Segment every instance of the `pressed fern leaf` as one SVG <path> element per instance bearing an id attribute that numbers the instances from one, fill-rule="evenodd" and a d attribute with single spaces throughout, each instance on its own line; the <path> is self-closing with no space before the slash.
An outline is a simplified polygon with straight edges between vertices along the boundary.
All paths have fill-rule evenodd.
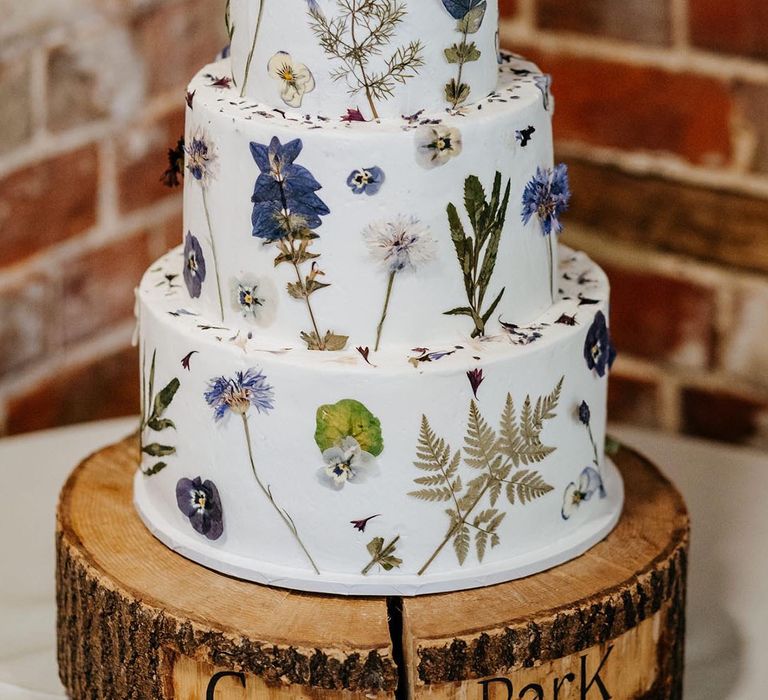
<path id="1" fill-rule="evenodd" d="M 539 399 L 537 403 L 534 417 L 537 423 L 542 423 L 546 420 L 552 419 L 556 417 L 555 411 L 558 406 L 565 377 L 561 377 L 554 390 L 548 395 Z"/>
<path id="2" fill-rule="evenodd" d="M 517 499 L 522 505 L 537 499 L 552 491 L 553 487 L 547 483 L 539 473 L 535 471 L 525 470 L 520 470 L 512 476 L 506 487 L 506 494 L 510 504 L 514 505 Z"/>
<path id="3" fill-rule="evenodd" d="M 460 454 L 458 450 L 451 459 L 451 448 L 442 438 L 438 438 L 430 426 L 427 417 L 423 415 L 419 439 L 417 445 L 417 454 L 418 460 L 413 463 L 419 470 L 431 472 L 427 475 L 415 478 L 413 482 L 418 485 L 428 487 L 409 492 L 409 495 L 422 500 L 444 502 L 452 499 L 453 494 L 461 491 L 462 485 L 457 473 L 460 463 Z"/>
<path id="4" fill-rule="evenodd" d="M 494 466 L 500 466 L 501 458 L 496 449 L 497 439 L 496 434 L 480 413 L 478 406 L 473 399 L 470 404 L 467 432 L 464 445 L 465 461 L 469 466 L 475 469 L 488 469 L 493 470 Z"/>
<path id="5" fill-rule="evenodd" d="M 468 525 L 462 524 L 456 531 L 453 538 L 453 545 L 460 565 L 463 565 L 469 552 L 470 546 L 470 533 Z"/>

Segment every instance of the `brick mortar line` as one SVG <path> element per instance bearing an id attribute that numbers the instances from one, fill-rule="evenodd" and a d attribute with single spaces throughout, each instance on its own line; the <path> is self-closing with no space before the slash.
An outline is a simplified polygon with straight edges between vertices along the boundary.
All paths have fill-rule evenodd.
<path id="1" fill-rule="evenodd" d="M 62 353 L 34 365 L 24 371 L 16 372 L 12 379 L 0 380 L 0 403 L 3 415 L 7 409 L 7 401 L 63 371 L 102 359 L 129 346 L 133 333 L 135 321 L 129 320 L 108 328 L 100 335 L 82 342 Z"/>
<path id="2" fill-rule="evenodd" d="M 599 257 L 603 260 L 615 265 L 641 272 L 660 274 L 714 289 L 750 285 L 768 290 L 768 282 L 766 275 L 746 270 L 740 270 L 680 254 L 644 248 L 636 244 L 613 240 L 609 246 L 605 246 L 605 235 L 598 229 L 566 222 L 566 229 L 570 244 L 574 247 L 583 248 L 589 251 L 599 250 Z"/>
<path id="3" fill-rule="evenodd" d="M 632 175 L 645 176 L 655 176 L 683 184 L 709 189 L 762 198 L 768 198 L 768 177 L 735 169 L 724 170 L 694 166 L 669 154 L 639 151 L 631 152 L 612 147 L 593 145 L 571 140 L 556 140 L 556 148 L 561 156 L 582 159 L 599 165 L 614 166 Z"/>
<path id="4" fill-rule="evenodd" d="M 670 8 L 671 30 L 671 34 L 672 46 L 679 50 L 684 50 L 690 48 L 688 0 L 671 0 Z"/>
<path id="5" fill-rule="evenodd" d="M 87 123 L 60 133 L 51 132 L 44 128 L 36 132 L 30 141 L 0 158 L 0 177 L 6 177 L 14 172 L 49 159 L 90 145 L 94 145 L 115 135 L 122 129 L 137 128 L 168 115 L 183 105 L 183 88 L 169 91 L 147 101 L 143 109 L 132 120 L 125 122 L 115 119 L 105 119 Z"/>
<path id="6" fill-rule="evenodd" d="M 604 60 L 614 63 L 619 62 L 635 66 L 659 68 L 670 72 L 691 73 L 728 82 L 740 79 L 755 83 L 768 83 L 768 63 L 686 47 L 656 47 L 600 37 L 564 32 L 543 31 L 534 27 L 525 27 L 513 20 L 505 19 L 500 24 L 502 46 L 516 45 L 533 46 L 550 53 Z"/>
<path id="7" fill-rule="evenodd" d="M 129 237 L 142 229 L 160 226 L 176 216 L 181 210 L 181 193 L 155 204 L 117 219 L 113 227 L 105 228 L 97 226 L 75 237 L 45 249 L 27 259 L 0 270 L 0 288 L 17 284 L 37 273 L 45 274 L 49 271 L 59 269 L 70 260 L 78 255 L 102 245 L 120 241 Z M 179 244 L 183 237 L 180 231 Z"/>

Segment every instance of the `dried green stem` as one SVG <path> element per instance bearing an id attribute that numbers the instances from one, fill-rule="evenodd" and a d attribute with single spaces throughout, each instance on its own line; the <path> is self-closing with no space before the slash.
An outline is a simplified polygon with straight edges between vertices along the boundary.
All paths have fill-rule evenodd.
<path id="1" fill-rule="evenodd" d="M 389 276 L 384 305 L 382 315 L 379 323 L 377 327 L 377 333 L 374 351 L 379 351 L 380 342 L 384 324 L 387 316 L 389 304 L 390 302 L 396 271 L 392 271 Z"/>
<path id="2" fill-rule="evenodd" d="M 319 570 L 300 537 L 291 516 L 276 503 L 269 487 L 264 485 L 257 471 L 253 456 L 251 436 L 246 413 L 241 415 L 242 419 L 250 464 L 255 478 L 259 487 L 272 506 L 279 515 L 306 556 L 316 574 L 320 574 Z"/>
<path id="3" fill-rule="evenodd" d="M 214 234 L 212 226 L 207 197 L 207 187 L 202 183 L 201 188 L 204 208 L 209 234 L 209 238 L 212 252 L 217 289 L 221 322 L 225 321 L 224 320 L 223 299 L 220 278 L 217 254 Z"/>
<path id="4" fill-rule="evenodd" d="M 254 31 L 252 43 L 247 59 L 244 74 L 243 82 L 240 93 L 241 99 L 245 96 L 246 87 L 248 82 L 251 65 L 255 50 L 256 44 L 262 21 L 264 5 L 267 0 L 260 0 L 259 9 L 256 26 Z"/>

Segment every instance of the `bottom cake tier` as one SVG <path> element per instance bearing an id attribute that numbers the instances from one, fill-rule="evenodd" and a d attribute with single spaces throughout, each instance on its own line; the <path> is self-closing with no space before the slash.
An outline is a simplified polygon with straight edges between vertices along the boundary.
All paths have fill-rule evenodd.
<path id="1" fill-rule="evenodd" d="M 364 348 L 326 353 L 270 346 L 264 338 L 245 336 L 201 317 L 177 280 L 182 270 L 182 250 L 173 250 L 147 272 L 138 293 L 142 385 L 141 470 L 135 475 L 134 502 L 151 533 L 173 550 L 212 569 L 260 583 L 309 591 L 361 595 L 413 595 L 483 586 L 532 574 L 578 556 L 609 533 L 622 512 L 623 486 L 617 470 L 604 455 L 607 375 L 614 354 L 607 325 L 609 287 L 603 272 L 582 254 L 562 251 L 560 300 L 534 325 L 523 327 L 507 324 L 503 335 L 481 339 L 458 338 L 453 346 L 373 353 Z"/>

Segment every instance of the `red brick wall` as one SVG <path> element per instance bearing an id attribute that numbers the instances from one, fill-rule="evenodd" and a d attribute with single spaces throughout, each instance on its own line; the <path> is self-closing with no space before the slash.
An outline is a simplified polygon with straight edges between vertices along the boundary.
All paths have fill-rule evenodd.
<path id="1" fill-rule="evenodd" d="M 134 288 L 150 261 L 181 240 L 180 193 L 160 185 L 167 150 L 183 131 L 184 86 L 201 65 L 214 57 L 224 44 L 223 0 L 76 0 L 27 0 L 15 2 L 0 24 L 0 333 L 0 435 L 138 412 L 137 354 L 130 344 L 133 327 Z"/>
<path id="2" fill-rule="evenodd" d="M 604 266 L 613 280 L 612 325 L 621 354 L 612 377 L 610 407 L 612 419 L 768 448 L 768 57 L 768 3 L 764 0 L 619 0 L 518 0 L 503 4 L 502 44 L 534 58 L 554 79 L 556 140 L 559 159 L 569 163 L 574 194 L 564 242 L 585 249 Z"/>
<path id="3" fill-rule="evenodd" d="M 555 123 L 559 157 L 570 166 L 575 195 L 564 242 L 586 249 L 607 268 L 614 282 L 613 327 L 621 352 L 610 389 L 613 419 L 768 447 L 768 28 L 766 0 L 502 0 L 502 44 L 532 56 L 553 76 L 557 103 Z M 158 186 L 167 148 L 181 131 L 183 88 L 191 74 L 223 44 L 222 0 L 71 1 L 25 0 L 0 25 L 0 346 L 0 435 L 137 411 L 136 355 L 130 349 L 133 289 L 149 260 L 181 239 L 179 194 Z"/>

